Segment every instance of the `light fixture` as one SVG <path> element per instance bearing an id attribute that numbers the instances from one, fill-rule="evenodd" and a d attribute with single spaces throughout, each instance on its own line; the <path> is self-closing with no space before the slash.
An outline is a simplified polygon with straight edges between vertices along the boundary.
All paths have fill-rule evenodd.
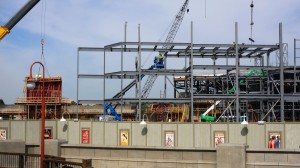
<path id="1" fill-rule="evenodd" d="M 141 122 L 140 121 L 140 125 L 146 125 L 147 124 L 145 120 L 144 116 L 146 116 L 148 120 L 148 118 L 146 114 L 143 114 L 143 118 Z"/>
<path id="2" fill-rule="evenodd" d="M 67 120 L 63 117 L 64 115 L 66 112 L 69 116 L 69 120 L 70 118 L 70 113 L 69 115 L 68 111 L 64 111 L 62 114 L 62 118 L 60 120 L 61 122 L 65 122 Z"/>
<path id="3" fill-rule="evenodd" d="M 245 120 L 246 116 L 245 115 L 241 117 L 243 117 L 243 122 L 240 124 L 244 125 L 247 125 L 249 123 Z"/>
<path id="4" fill-rule="evenodd" d="M 65 122 L 66 120 L 62 115 L 62 118 L 60 120 L 61 122 Z"/>

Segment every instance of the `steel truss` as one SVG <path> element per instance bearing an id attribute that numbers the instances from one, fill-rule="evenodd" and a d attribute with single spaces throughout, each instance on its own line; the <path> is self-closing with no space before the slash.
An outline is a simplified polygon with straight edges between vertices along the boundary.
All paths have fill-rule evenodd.
<path id="1" fill-rule="evenodd" d="M 223 114 L 236 116 L 238 122 L 240 114 L 247 115 L 249 120 L 254 121 L 264 120 L 271 121 L 300 120 L 300 84 L 298 79 L 300 79 L 300 68 L 296 66 L 283 66 L 283 63 L 278 66 L 270 66 L 270 55 L 278 51 L 280 57 L 283 57 L 283 44 L 281 39 L 278 44 L 273 45 L 239 44 L 237 41 L 233 44 L 194 44 L 192 40 L 190 43 L 175 43 L 155 42 L 121 42 L 108 45 L 101 48 L 79 47 L 77 57 L 78 62 L 77 71 L 77 100 L 79 104 L 82 102 L 87 103 L 92 102 L 120 104 L 138 104 L 143 102 L 148 103 L 161 103 L 165 102 L 190 104 L 192 112 L 190 116 L 191 121 L 195 121 L 195 109 L 192 108 L 194 104 L 207 100 L 215 101 L 222 100 L 211 115 L 219 117 Z M 119 80 L 130 79 L 137 80 L 136 84 L 140 84 L 139 75 L 173 76 L 174 98 L 146 98 L 138 97 L 139 94 L 131 98 L 105 98 L 105 92 L 106 88 L 103 89 L 104 100 L 80 100 L 78 93 L 78 82 L 80 78 L 95 79 L 102 79 L 104 84 L 106 80 Z M 79 65 L 79 58 L 82 52 L 99 52 L 103 54 L 103 60 L 105 65 L 108 53 L 119 53 L 122 61 L 125 53 L 134 53 L 165 52 L 165 59 L 167 62 L 169 58 L 183 58 L 189 60 L 189 65 L 181 70 L 168 68 L 151 70 L 143 69 L 132 71 L 127 71 L 123 69 L 123 61 L 121 64 L 121 71 L 118 71 L 106 73 L 106 67 L 104 66 L 104 74 L 84 74 L 80 72 Z M 226 60 L 226 64 L 218 65 L 206 65 L 192 64 L 196 60 L 200 60 L 204 58 L 221 59 Z M 242 84 L 235 84 L 245 79 L 246 73 L 254 69 L 260 70 L 266 73 L 266 76 L 255 75 L 249 76 Z M 256 60 L 263 60 L 259 66 L 244 65 L 240 65 L 240 61 L 245 60 Z M 193 72 L 204 70 L 210 70 L 214 73 L 210 75 L 200 75 Z M 233 65 L 227 65 L 228 59 L 235 59 L 237 64 Z M 235 91 L 231 94 L 226 94 L 232 87 L 236 87 Z M 221 75 L 216 74 L 217 70 L 225 72 Z M 164 45 L 172 46 L 167 49 L 163 49 Z M 139 111 L 136 114 L 140 116 L 143 112 Z M 282 36 L 282 29 L 278 35 Z M 136 86 L 137 92 L 140 92 Z"/>

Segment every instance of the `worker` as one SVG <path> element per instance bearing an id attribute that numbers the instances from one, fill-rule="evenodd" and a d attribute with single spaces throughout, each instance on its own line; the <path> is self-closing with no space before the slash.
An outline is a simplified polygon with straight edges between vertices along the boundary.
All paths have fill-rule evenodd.
<path id="1" fill-rule="evenodd" d="M 164 55 L 161 53 L 159 53 L 158 59 L 158 63 L 161 64 L 163 64 L 164 60 Z"/>

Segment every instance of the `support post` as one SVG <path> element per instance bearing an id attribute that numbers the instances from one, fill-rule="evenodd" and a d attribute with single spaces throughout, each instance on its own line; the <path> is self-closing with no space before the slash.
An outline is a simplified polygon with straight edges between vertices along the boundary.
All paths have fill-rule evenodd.
<path id="1" fill-rule="evenodd" d="M 191 104 L 191 108 L 190 106 L 191 112 L 191 122 L 194 122 L 194 117 L 193 108 L 194 110 L 193 103 L 194 103 L 193 98 L 193 82 L 194 84 L 193 75 L 193 22 L 191 22 L 191 50 L 190 65 L 191 69 L 189 70 L 191 71 L 190 88 Z"/>
<path id="2" fill-rule="evenodd" d="M 240 99 L 239 101 L 239 62 L 238 47 L 239 47 L 238 44 L 238 24 L 239 23 L 235 22 L 235 50 L 236 58 L 235 62 L 236 66 L 236 79 L 235 84 L 236 82 L 236 115 L 237 119 L 236 117 L 236 122 L 239 122 L 240 115 L 239 106 L 240 106 L 239 103 Z"/>
<path id="3" fill-rule="evenodd" d="M 283 65 L 284 65 L 283 60 L 283 47 L 282 30 L 282 23 L 279 23 L 279 46 L 280 62 L 280 95 L 281 99 L 280 106 L 280 121 L 283 122 L 284 122 L 284 74 L 283 70 L 284 72 Z"/>
<path id="4" fill-rule="evenodd" d="M 79 47 L 77 50 L 77 84 L 76 82 L 77 87 L 76 100 L 77 101 L 76 104 L 77 102 L 76 109 L 76 118 L 78 122 L 78 114 L 79 108 L 78 110 L 79 106 L 78 108 L 79 104 L 78 100 L 79 98 Z"/>
<path id="5" fill-rule="evenodd" d="M 139 104 L 138 111 L 139 121 L 141 121 L 141 44 L 140 29 L 140 23 L 138 26 L 138 40 L 139 44 L 138 49 L 139 47 L 138 52 L 138 90 Z"/>

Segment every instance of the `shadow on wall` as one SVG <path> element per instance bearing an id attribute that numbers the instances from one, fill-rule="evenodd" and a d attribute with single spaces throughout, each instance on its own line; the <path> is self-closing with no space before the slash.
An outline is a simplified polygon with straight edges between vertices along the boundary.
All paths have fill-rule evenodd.
<path id="1" fill-rule="evenodd" d="M 241 133 L 242 136 L 246 136 L 248 133 L 248 129 L 249 128 L 246 127 L 242 128 Z"/>
<path id="2" fill-rule="evenodd" d="M 66 132 L 68 129 L 68 125 L 66 124 L 64 124 L 63 128 L 63 132 Z"/>
<path id="3" fill-rule="evenodd" d="M 148 131 L 147 127 L 144 127 L 142 130 L 141 135 L 145 136 L 146 135 Z"/>

